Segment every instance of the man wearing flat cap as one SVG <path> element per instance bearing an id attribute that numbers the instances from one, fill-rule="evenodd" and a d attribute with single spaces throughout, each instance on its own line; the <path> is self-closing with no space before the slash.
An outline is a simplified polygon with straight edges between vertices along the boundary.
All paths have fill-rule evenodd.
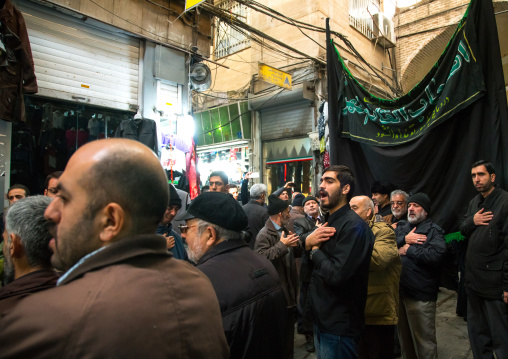
<path id="1" fill-rule="evenodd" d="M 184 260 L 188 259 L 186 251 L 181 237 L 173 229 L 172 222 L 181 207 L 182 202 L 175 188 L 172 184 L 169 184 L 169 188 L 170 198 L 169 203 L 162 220 L 158 226 L 156 233 L 166 237 L 167 249 L 172 252 L 173 256 L 178 259 Z"/>
<path id="2" fill-rule="evenodd" d="M 230 348 L 230 358 L 283 358 L 284 331 L 286 320 L 286 302 L 275 267 L 266 258 L 251 250 L 247 244 L 241 237 L 241 232 L 248 224 L 247 217 L 240 204 L 230 195 L 219 192 L 205 192 L 193 200 L 184 217 L 186 225 L 180 227 L 182 235 L 187 241 L 189 258 L 196 263 L 198 268 L 210 279 L 219 301 L 225 335 Z"/>
<path id="3" fill-rule="evenodd" d="M 305 198 L 304 194 L 299 193 L 294 196 L 291 205 L 289 222 L 287 226 L 287 229 L 295 234 L 296 230 L 295 232 L 294 222 L 298 219 L 304 218 L 303 202 Z"/>
<path id="4" fill-rule="evenodd" d="M 391 212 L 390 194 L 393 189 L 393 185 L 386 181 L 376 181 L 371 185 L 372 200 L 377 208 L 376 214 L 378 214 L 386 221 L 390 219 L 392 213 Z"/>
<path id="5" fill-rule="evenodd" d="M 400 308 L 398 328 L 402 354 L 402 358 L 437 358 L 437 347 L 435 325 L 436 301 L 439 288 L 439 281 L 442 262 L 446 249 L 443 230 L 428 217 L 431 211 L 431 201 L 425 193 L 418 193 L 408 197 L 408 214 L 407 221 L 401 221 L 395 230 L 397 243 L 402 263 L 402 268 L 400 280 Z"/>
<path id="6" fill-rule="evenodd" d="M 302 249 L 299 239 L 297 235 L 287 230 L 287 226 L 290 218 L 289 205 L 288 201 L 280 199 L 274 194 L 269 196 L 268 212 L 269 218 L 266 223 L 257 236 L 254 249 L 259 253 L 271 261 L 278 273 L 287 303 L 288 322 L 287 322 L 285 343 L 286 351 L 286 358 L 293 356 L 294 327 L 295 319 L 296 302 L 298 290 L 298 278 L 295 257 L 301 257 Z"/>

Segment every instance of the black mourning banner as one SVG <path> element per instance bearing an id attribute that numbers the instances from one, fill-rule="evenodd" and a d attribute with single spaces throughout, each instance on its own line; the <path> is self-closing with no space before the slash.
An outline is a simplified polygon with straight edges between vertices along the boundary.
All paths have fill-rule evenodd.
<path id="1" fill-rule="evenodd" d="M 428 194 L 432 202 L 431 218 L 449 233 L 456 231 L 471 199 L 476 193 L 470 177 L 470 164 L 482 158 L 491 161 L 496 168 L 497 184 L 506 189 L 508 174 L 508 117 L 506 96 L 498 37 L 492 0 L 473 0 L 440 58 L 424 79 L 407 94 L 395 100 L 380 99 L 367 92 L 347 70 L 327 32 L 327 56 L 330 145 L 330 163 L 347 165 L 353 169 L 357 178 L 355 195 L 364 194 L 370 196 L 370 186 L 374 180 L 388 180 L 398 188 L 414 193 L 422 191 Z"/>

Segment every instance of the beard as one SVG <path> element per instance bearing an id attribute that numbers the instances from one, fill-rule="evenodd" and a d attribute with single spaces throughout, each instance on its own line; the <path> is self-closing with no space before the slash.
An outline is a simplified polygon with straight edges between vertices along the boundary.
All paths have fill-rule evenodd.
<path id="1" fill-rule="evenodd" d="M 403 217 L 404 215 L 404 211 L 401 209 L 392 209 L 392 214 L 399 219 Z"/>
<path id="2" fill-rule="evenodd" d="M 194 248 L 191 248 L 191 246 L 187 246 L 186 250 L 187 252 L 188 258 L 193 262 L 197 264 L 200 259 L 203 255 L 203 245 L 200 241 L 196 241 Z"/>
<path id="3" fill-rule="evenodd" d="M 423 221 L 426 217 L 426 213 L 422 211 L 418 214 L 414 214 L 414 215 L 410 217 L 410 215 L 408 212 L 408 222 L 411 224 L 417 224 Z"/>
<path id="4" fill-rule="evenodd" d="M 328 193 L 328 192 L 324 190 L 320 190 L 320 194 L 326 194 L 328 200 L 327 202 L 329 203 L 325 203 L 322 199 L 321 203 L 321 207 L 325 209 L 332 209 L 339 205 L 342 199 L 342 198 L 348 196 L 342 194 L 342 187 L 340 187 L 336 193 Z"/>
<path id="5" fill-rule="evenodd" d="M 62 228 L 56 230 L 57 235 L 54 236 L 55 246 L 51 260 L 53 267 L 62 271 L 67 271 L 79 261 L 83 257 L 101 247 L 100 241 L 94 239 L 94 222 L 91 214 L 85 214 L 82 218 L 77 220 L 75 224 L 70 226 L 68 229 Z"/>

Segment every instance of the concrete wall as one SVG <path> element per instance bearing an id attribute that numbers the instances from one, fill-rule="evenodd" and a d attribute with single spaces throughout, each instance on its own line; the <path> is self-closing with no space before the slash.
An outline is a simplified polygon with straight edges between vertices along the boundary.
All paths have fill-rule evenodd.
<path id="1" fill-rule="evenodd" d="M 330 26 L 332 30 L 342 33 L 348 37 L 355 47 L 366 60 L 381 71 L 382 66 L 390 67 L 388 52 L 380 46 L 375 44 L 359 32 L 349 25 L 348 0 L 331 1 L 327 0 L 319 0 L 310 2 L 305 0 L 283 0 L 273 1 L 261 0 L 260 2 L 289 17 L 324 28 L 326 18 L 330 17 Z M 229 92 L 238 90 L 245 91 L 254 75 L 258 73 L 258 61 L 288 72 L 298 68 L 309 67 L 310 62 L 300 59 L 292 59 L 265 48 L 251 41 L 251 47 L 227 57 L 215 60 L 229 67 L 229 70 L 219 67 L 212 71 L 212 83 L 211 92 Z M 312 40 L 308 38 L 294 26 L 282 22 L 250 9 L 250 25 L 283 42 L 311 56 L 325 59 L 326 51 L 317 44 L 326 47 L 326 34 L 302 29 Z M 349 66 L 352 73 L 373 86 L 384 88 L 382 82 L 370 76 L 359 66 L 354 66 L 354 63 L 360 65 L 359 61 L 350 53 L 344 49 L 338 49 L 344 58 L 350 60 Z M 268 86 L 256 81 L 254 88 L 256 92 Z M 390 83 L 392 74 L 389 70 L 384 70 Z M 300 57 L 298 55 L 279 47 L 285 53 Z M 324 75 L 324 66 L 320 66 L 320 71 Z M 336 40 L 339 45 L 344 45 L 340 40 Z"/>
<path id="2" fill-rule="evenodd" d="M 51 3 L 70 9 L 138 35 L 142 36 L 160 43 L 175 46 L 189 50 L 191 46 L 198 46 L 198 54 L 208 57 L 210 52 L 211 18 L 208 14 L 202 11 L 198 13 L 193 10 L 184 14 L 184 0 L 153 0 L 161 6 L 157 6 L 145 0 L 96 0 L 92 2 L 88 0 L 50 0 Z"/>

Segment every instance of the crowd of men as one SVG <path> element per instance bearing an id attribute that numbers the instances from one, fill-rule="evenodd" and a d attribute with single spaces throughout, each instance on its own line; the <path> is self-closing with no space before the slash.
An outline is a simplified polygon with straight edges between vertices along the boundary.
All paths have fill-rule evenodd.
<path id="1" fill-rule="evenodd" d="M 443 230 L 431 220 L 432 201 L 424 192 L 410 195 L 386 182 L 375 182 L 369 195 L 354 196 L 356 178 L 347 166 L 332 166 L 324 169 L 316 196 L 292 192 L 290 183 L 270 194 L 262 182 L 248 189 L 248 175 L 240 188 L 229 186 L 227 174 L 218 170 L 210 175 L 209 188 L 190 202 L 170 184 L 155 155 L 143 145 L 123 138 L 95 141 L 80 148 L 71 158 L 64 171 L 48 176 L 43 195 L 31 196 L 26 186 L 13 185 L 6 194 L 10 205 L 4 212 L 5 229 L 3 233 L 4 271 L 0 299 L 0 358 L 94 357 L 99 358 L 292 358 L 295 328 L 307 338 L 306 349 L 321 358 L 392 358 L 398 337 L 403 358 L 437 358 L 435 319 L 440 274 L 446 249 Z M 472 165 L 471 178 L 479 194 L 473 198 L 460 228 L 469 247 L 466 258 L 466 284 L 468 295 L 468 330 L 474 358 L 508 358 L 508 193 L 495 186 L 495 172 L 492 164 L 482 160 Z"/>

